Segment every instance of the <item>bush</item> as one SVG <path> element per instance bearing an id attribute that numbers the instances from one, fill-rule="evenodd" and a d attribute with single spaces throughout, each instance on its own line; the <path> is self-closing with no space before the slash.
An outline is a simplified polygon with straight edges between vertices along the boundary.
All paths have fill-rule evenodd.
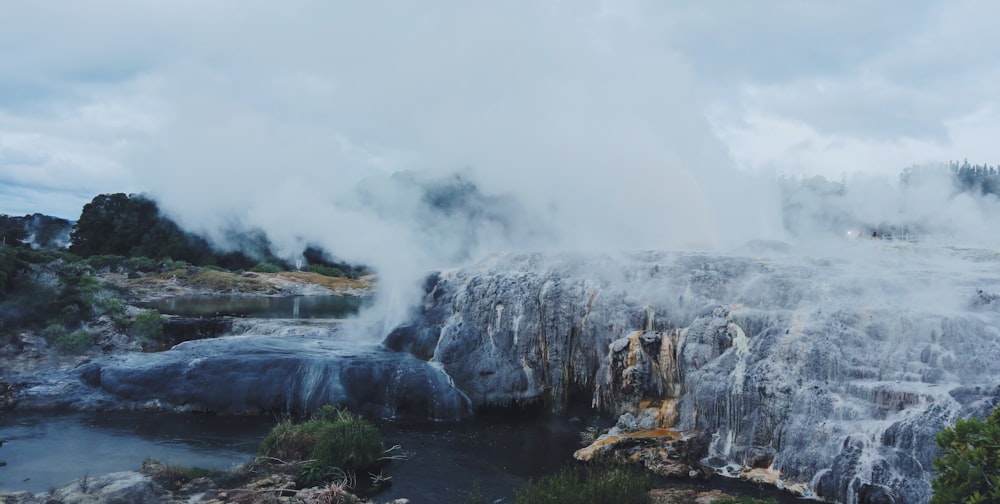
<path id="1" fill-rule="evenodd" d="M 104 296 L 96 299 L 97 310 L 99 314 L 103 314 L 108 315 L 114 325 L 118 330 L 123 331 L 129 326 L 125 301 L 120 298 L 112 296 Z"/>
<path id="2" fill-rule="evenodd" d="M 321 265 L 320 263 L 315 265 L 310 265 L 306 268 L 308 272 L 313 272 L 322 275 L 332 277 L 348 277 L 348 274 L 341 269 L 336 267 Z"/>
<path id="3" fill-rule="evenodd" d="M 653 485 L 653 478 L 649 473 L 641 470 L 618 467 L 599 467 L 583 471 L 565 470 L 531 483 L 516 494 L 515 504 L 555 504 L 559 503 L 594 504 L 614 503 L 629 504 L 644 504 L 650 501 L 649 492 Z"/>
<path id="4" fill-rule="evenodd" d="M 81 311 L 78 305 L 74 304 L 67 304 L 60 309 L 57 319 L 62 325 L 69 327 L 74 327 L 79 325 L 81 321 Z"/>
<path id="5" fill-rule="evenodd" d="M 192 265 L 186 261 L 180 260 L 173 260 L 167 257 L 159 266 L 160 271 L 167 271 L 191 267 Z"/>
<path id="6" fill-rule="evenodd" d="M 375 427 L 361 417 L 325 405 L 308 421 L 297 425 L 287 421 L 278 424 L 261 443 L 259 450 L 260 455 L 288 461 L 305 461 L 300 477 L 303 484 L 312 485 L 336 476 L 364 469 L 371 469 L 377 466 L 384 451 L 381 438 Z"/>
<path id="7" fill-rule="evenodd" d="M 86 351 L 93 347 L 95 342 L 92 336 L 85 329 L 80 329 L 71 333 L 65 334 L 59 337 L 55 341 L 55 346 L 61 351 L 68 353 L 78 354 Z"/>
<path id="8" fill-rule="evenodd" d="M 203 468 L 171 465 L 163 464 L 158 460 L 147 457 L 142 463 L 140 470 L 141 473 L 149 477 L 155 482 L 169 490 L 176 491 L 192 480 L 199 478 L 213 476 L 218 476 L 221 472 Z"/>
<path id="9" fill-rule="evenodd" d="M 262 262 L 254 266 L 251 270 L 252 272 L 261 273 L 278 273 L 284 271 L 283 268 L 275 264 L 267 262 Z"/>
<path id="10" fill-rule="evenodd" d="M 984 422 L 975 418 L 957 421 L 954 427 L 945 428 L 936 437 L 937 444 L 942 451 L 941 456 L 933 460 L 933 467 L 937 474 L 932 483 L 933 494 L 930 504 L 1000 502 L 1000 408 L 996 408 Z"/>
<path id="11" fill-rule="evenodd" d="M 160 342 L 163 337 L 163 323 L 161 314 L 155 310 L 144 310 L 137 315 L 128 330 L 129 334 L 137 338 L 156 342 Z"/>
<path id="12" fill-rule="evenodd" d="M 724 497 L 724 498 L 714 501 L 715 504 L 778 504 L 778 501 L 772 498 L 762 499 L 750 497 Z"/>
<path id="13" fill-rule="evenodd" d="M 147 257 L 129 257 L 123 261 L 122 266 L 126 273 L 136 273 L 140 272 L 144 273 L 148 273 L 161 271 L 161 265 L 159 261 L 155 259 Z"/>
<path id="14" fill-rule="evenodd" d="M 88 257 L 84 261 L 88 266 L 97 271 L 115 271 L 119 269 L 126 257 L 115 255 L 108 255 L 96 255 Z"/>
<path id="15" fill-rule="evenodd" d="M 58 340 L 68 335 L 68 332 L 61 322 L 54 321 L 50 321 L 42 331 L 41 334 L 47 342 L 54 345 Z"/>

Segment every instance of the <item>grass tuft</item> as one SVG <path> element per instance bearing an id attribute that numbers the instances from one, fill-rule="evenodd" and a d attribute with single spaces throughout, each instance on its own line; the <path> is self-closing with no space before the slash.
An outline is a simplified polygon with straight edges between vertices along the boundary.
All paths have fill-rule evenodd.
<path id="1" fill-rule="evenodd" d="M 372 424 L 352 413 L 325 406 L 309 421 L 297 425 L 287 421 L 279 423 L 262 442 L 259 449 L 259 455 L 287 461 L 306 461 L 299 476 L 303 483 L 309 485 L 342 477 L 347 473 L 374 468 L 380 464 L 380 458 L 384 451 L 381 436 Z"/>
<path id="2" fill-rule="evenodd" d="M 620 504 L 645 504 L 650 501 L 649 492 L 653 485 L 653 477 L 647 472 L 637 469 L 622 467 L 609 467 L 602 466 L 583 470 L 566 469 L 531 483 L 516 494 L 515 504 L 554 504 L 571 502 L 577 504 L 601 504 L 614 502 Z"/>

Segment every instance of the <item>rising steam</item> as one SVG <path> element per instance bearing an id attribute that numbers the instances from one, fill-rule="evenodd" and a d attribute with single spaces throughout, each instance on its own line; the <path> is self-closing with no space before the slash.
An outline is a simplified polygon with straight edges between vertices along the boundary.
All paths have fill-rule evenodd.
<path id="1" fill-rule="evenodd" d="M 659 20 L 628 4 L 543 2 L 433 5 L 418 8 L 372 2 L 351 10 L 332 8 L 323 15 L 287 12 L 285 20 L 303 28 L 273 39 L 247 40 L 249 54 L 267 54 L 267 60 L 227 59 L 221 72 L 211 65 L 184 61 L 147 83 L 166 104 L 162 139 L 131 162 L 150 167 L 138 176 L 163 209 L 188 229 L 212 236 L 225 247 L 223 230 L 239 223 L 264 229 L 280 254 L 293 260 L 309 244 L 321 246 L 341 260 L 371 265 L 380 274 L 381 306 L 392 324 L 414 301 L 424 274 L 503 251 L 540 250 L 730 249 L 753 239 L 803 241 L 870 224 L 932 219 L 934 233 L 949 226 L 927 201 L 941 201 L 975 207 L 977 203 L 956 200 L 950 189 L 902 192 L 860 184 L 833 198 L 796 185 L 793 192 L 770 176 L 737 171 L 704 114 L 708 104 L 689 61 L 671 49 Z M 227 24 L 218 28 L 222 35 L 242 32 Z M 263 7 L 248 3 L 247 18 Z"/>

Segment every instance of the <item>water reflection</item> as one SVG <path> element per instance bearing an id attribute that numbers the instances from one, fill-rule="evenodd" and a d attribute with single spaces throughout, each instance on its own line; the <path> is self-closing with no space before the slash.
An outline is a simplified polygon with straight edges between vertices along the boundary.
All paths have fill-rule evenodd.
<path id="1" fill-rule="evenodd" d="M 178 296 L 145 303 L 144 307 L 155 309 L 164 314 L 194 317 L 227 316 L 267 318 L 342 318 L 356 315 L 360 309 L 371 304 L 372 300 L 368 298 L 345 296 L 303 296 L 281 297 L 241 296 Z"/>
<path id="2" fill-rule="evenodd" d="M 166 463 L 226 470 L 251 460 L 261 440 L 278 420 L 271 418 L 159 413 L 111 412 L 66 414 L 10 413 L 0 416 L 0 459 L 8 464 L 0 469 L 0 490 L 43 492 L 83 476 L 99 476 L 113 472 L 138 470 L 146 456 Z M 485 418 L 459 423 L 380 423 L 378 427 L 387 446 L 398 444 L 411 456 L 406 460 L 391 462 L 382 472 L 391 478 L 392 486 L 374 497 L 381 502 L 404 497 L 416 502 L 465 503 L 474 492 L 486 502 L 513 502 L 513 495 L 529 481 L 574 464 L 570 454 L 579 446 L 581 423 L 546 415 L 529 415 L 523 418 Z M 703 489 L 721 488 L 735 494 L 774 498 L 783 503 L 796 502 L 790 495 L 732 480 L 717 478 L 700 484 Z"/>
<path id="3" fill-rule="evenodd" d="M 221 417 L 206 415 L 115 413 L 83 413 L 56 415 L 9 413 L 0 417 L 0 438 L 5 441 L 0 450 L 0 459 L 8 465 L 0 469 L 0 490 L 41 492 L 77 478 L 138 469 L 147 456 L 166 463 L 218 469 L 229 469 L 247 461 L 255 452 L 258 444 L 274 422 L 265 418 L 239 417 Z"/>

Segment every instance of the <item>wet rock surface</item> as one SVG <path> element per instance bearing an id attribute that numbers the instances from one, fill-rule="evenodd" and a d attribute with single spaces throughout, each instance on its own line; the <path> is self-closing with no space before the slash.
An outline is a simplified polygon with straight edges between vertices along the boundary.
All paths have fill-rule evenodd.
<path id="1" fill-rule="evenodd" d="M 100 477 L 77 479 L 62 487 L 54 489 L 47 493 L 33 494 L 27 492 L 5 493 L 0 496 L 3 502 L 9 504 L 126 504 L 168 502 L 166 491 L 146 475 L 129 471 L 107 474 Z"/>
<path id="2" fill-rule="evenodd" d="M 955 254 L 949 251 L 873 248 L 855 256 L 833 259 L 806 259 L 777 256 L 764 259 L 699 254 L 654 252 L 612 256 L 549 255 L 537 254 L 497 257 L 473 267 L 439 273 L 428 279 L 421 313 L 387 337 L 386 345 L 439 365 L 476 406 L 542 401 L 557 412 L 582 393 L 594 406 L 616 414 L 641 414 L 644 399 L 670 403 L 674 411 L 656 415 L 661 427 L 709 435 L 703 464 L 721 473 L 762 481 L 827 500 L 869 502 L 926 502 L 930 497 L 931 459 L 936 455 L 935 434 L 958 418 L 986 415 L 1000 400 L 1000 318 L 995 311 L 982 309 L 976 285 L 1000 283 L 996 254 Z"/>
<path id="3" fill-rule="evenodd" d="M 331 337 L 283 336 L 231 336 L 183 343 L 167 351 L 156 353 L 137 353 L 97 359 L 76 367 L 41 375 L 18 391 L 21 409 L 66 408 L 84 410 L 117 409 L 166 409 L 180 411 L 203 411 L 234 414 L 254 414 L 274 412 L 309 413 L 326 404 L 336 404 L 374 418 L 407 418 L 452 420 L 464 418 L 471 414 L 468 399 L 451 385 L 447 377 L 427 363 L 408 355 L 384 350 L 376 345 L 337 341 Z"/>
<path id="4" fill-rule="evenodd" d="M 0 502 L 7 504 L 190 504 L 198 503 L 213 504 L 233 503 L 254 504 L 364 504 L 369 502 L 350 493 L 343 484 L 334 483 L 299 489 L 294 477 L 277 467 L 263 475 L 253 475 L 253 464 L 243 469 L 249 471 L 246 475 L 234 474 L 219 474 L 214 478 L 205 477 L 197 478 L 175 488 L 166 488 L 161 482 L 173 487 L 172 481 L 164 481 L 161 474 L 144 470 L 140 472 L 130 471 L 119 472 L 93 478 L 81 478 L 47 492 L 35 494 L 27 492 L 0 492 Z M 235 478 L 239 480 L 249 478 L 231 489 L 228 485 Z M 408 504 L 407 499 L 398 499 L 392 504 Z"/>

